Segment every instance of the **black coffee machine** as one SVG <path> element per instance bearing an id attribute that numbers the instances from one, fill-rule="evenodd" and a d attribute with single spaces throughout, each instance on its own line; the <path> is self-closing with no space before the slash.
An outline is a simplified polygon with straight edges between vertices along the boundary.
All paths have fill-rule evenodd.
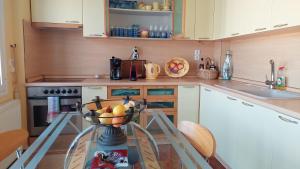
<path id="1" fill-rule="evenodd" d="M 110 79 L 113 80 L 120 80 L 122 79 L 121 74 L 121 66 L 122 60 L 113 56 L 110 60 Z"/>

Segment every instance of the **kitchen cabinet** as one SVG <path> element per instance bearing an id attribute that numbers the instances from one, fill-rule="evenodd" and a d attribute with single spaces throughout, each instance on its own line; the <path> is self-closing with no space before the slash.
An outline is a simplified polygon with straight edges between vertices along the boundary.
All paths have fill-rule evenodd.
<path id="1" fill-rule="evenodd" d="M 196 10 L 195 15 L 196 13 L 195 24 L 195 38 L 196 40 L 207 39 L 211 39 L 213 34 L 213 30 L 214 4 L 214 0 L 196 0 Z"/>
<path id="2" fill-rule="evenodd" d="M 106 5 L 105 0 L 83 0 L 83 36 L 86 37 L 105 37 L 106 35 L 106 25 L 105 20 Z"/>
<path id="3" fill-rule="evenodd" d="M 184 32 L 185 34 L 185 38 L 187 38 L 193 40 L 208 39 L 212 38 L 213 28 L 214 5 L 214 0 L 187 0 L 189 1 L 185 1 L 185 22 L 184 26 L 185 30 Z"/>
<path id="4" fill-rule="evenodd" d="M 213 134 L 216 140 L 217 146 L 216 152 L 218 156 L 230 166 L 232 166 L 234 161 L 236 157 L 235 152 L 236 152 L 235 147 L 237 135 L 238 126 L 237 125 L 237 111 L 234 111 L 234 107 L 229 106 L 228 103 L 235 105 L 238 104 L 230 99 L 226 98 L 226 95 L 211 89 L 203 87 L 201 87 L 200 108 L 200 124 L 208 128 Z"/>
<path id="5" fill-rule="evenodd" d="M 82 87 L 82 103 L 88 103 L 92 101 L 97 96 L 99 96 L 101 100 L 102 99 L 107 99 L 107 86 L 85 86 L 87 87 Z M 86 128 L 91 124 L 85 120 L 82 120 L 82 124 L 83 128 Z M 88 111 L 87 109 L 83 109 L 83 111 Z"/>
<path id="6" fill-rule="evenodd" d="M 299 168 L 300 166 L 299 158 L 300 154 L 300 148 L 298 145 L 298 141 L 300 139 L 299 126 L 300 121 L 272 110 L 243 100 L 206 87 L 201 87 L 200 108 L 200 123 L 208 128 L 213 134 L 215 136 L 217 147 L 216 153 L 230 168 L 237 169 L 245 169 L 262 168 L 266 169 L 293 168 Z"/>
<path id="7" fill-rule="evenodd" d="M 31 0 L 31 10 L 32 22 L 39 22 L 67 24 L 82 24 L 82 0 Z"/>
<path id="8" fill-rule="evenodd" d="M 200 89 L 198 85 L 186 85 L 182 86 L 178 86 L 178 124 L 182 121 L 190 121 L 195 123 L 199 123 L 198 118 L 199 120 L 199 105 Z"/>
<path id="9" fill-rule="evenodd" d="M 225 4 L 226 0 L 216 0 L 214 1 L 215 6 L 214 13 L 214 24 L 213 38 L 216 39 L 221 39 L 225 37 L 225 24 L 228 18 L 225 17 Z"/>
<path id="10" fill-rule="evenodd" d="M 185 11 L 184 15 L 185 17 L 184 30 L 184 34 L 185 38 L 193 40 L 194 38 L 195 40 L 195 30 L 196 12 L 196 0 L 189 0 L 185 1 Z"/>
<path id="11" fill-rule="evenodd" d="M 272 123 L 274 120 L 274 123 L 270 124 L 272 128 L 272 133 L 273 135 L 271 145 L 272 143 L 272 169 L 295 168 L 293 169 L 300 168 L 300 163 L 299 159 L 300 155 L 300 148 L 299 144 L 300 136 L 300 120 L 281 114 L 277 113 L 274 113 L 273 116 Z"/>
<path id="12" fill-rule="evenodd" d="M 272 148 L 271 143 L 275 140 L 272 140 L 272 133 L 274 129 L 273 127 L 274 123 L 272 117 L 276 113 L 272 110 L 238 99 L 236 99 L 237 105 L 232 107 L 232 104 L 229 104 L 237 114 L 236 113 L 237 131 L 237 137 L 235 143 L 235 153 L 236 158 L 232 160 L 232 167 L 240 169 L 249 169 L 258 168 L 269 169 L 271 168 L 272 154 Z"/>
<path id="13" fill-rule="evenodd" d="M 177 98 L 177 86 L 145 86 L 144 89 L 145 97 L 148 98 L 159 98 L 157 99 L 166 98 Z"/>
<path id="14" fill-rule="evenodd" d="M 174 6 L 175 10 L 174 11 L 174 35 L 182 34 L 183 30 L 183 0 L 174 0 L 175 5 Z"/>
<path id="15" fill-rule="evenodd" d="M 272 8 L 271 21 L 271 25 L 272 29 L 278 29 L 287 27 L 296 26 L 300 25 L 300 1 L 298 0 L 272 0 L 272 5 L 271 3 Z"/>
<path id="16" fill-rule="evenodd" d="M 108 98 L 111 99 L 123 99 L 127 97 L 125 96 L 130 96 L 132 98 L 137 100 L 142 99 L 143 99 L 144 94 L 143 86 L 112 86 L 108 86 Z"/>

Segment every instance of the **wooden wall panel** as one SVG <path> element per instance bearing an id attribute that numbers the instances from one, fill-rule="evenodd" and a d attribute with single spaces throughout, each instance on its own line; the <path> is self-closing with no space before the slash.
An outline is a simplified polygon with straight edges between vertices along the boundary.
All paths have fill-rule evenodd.
<path id="1" fill-rule="evenodd" d="M 245 79 L 262 82 L 266 81 L 266 74 L 270 79 L 270 72 L 271 70 L 269 62 L 270 59 L 274 59 L 276 68 L 277 71 L 279 65 L 283 65 L 287 67 L 287 71 L 288 86 L 294 88 L 300 88 L 300 80 L 299 76 L 300 72 L 300 30 L 292 30 L 294 31 L 280 32 L 281 33 L 268 34 L 260 36 L 247 37 L 223 41 L 221 45 L 215 47 L 222 51 L 222 56 L 220 59 L 222 64 L 224 59 L 226 49 L 232 50 L 233 54 L 234 73 L 234 77 L 237 78 Z M 215 51 L 219 51 L 216 48 Z"/>
<path id="2" fill-rule="evenodd" d="M 28 70 L 27 77 L 31 77 L 36 74 L 38 68 L 41 74 L 48 75 L 84 75 L 105 74 L 109 74 L 109 59 L 114 56 L 124 59 L 129 59 L 132 47 L 137 46 L 140 50 L 141 59 L 145 59 L 161 65 L 162 66 L 166 62 L 173 57 L 183 57 L 189 61 L 191 70 L 188 75 L 195 75 L 196 73 L 197 64 L 194 60 L 194 49 L 201 49 L 202 56 L 213 56 L 214 42 L 180 41 L 171 41 L 139 40 L 102 39 L 90 38 L 82 38 L 82 30 L 66 30 L 50 29 L 34 30 L 36 35 L 32 35 L 33 31 L 32 28 L 27 28 L 25 33 L 27 38 L 27 52 L 27 67 L 36 67 Z M 33 59 L 39 60 L 34 62 Z"/>

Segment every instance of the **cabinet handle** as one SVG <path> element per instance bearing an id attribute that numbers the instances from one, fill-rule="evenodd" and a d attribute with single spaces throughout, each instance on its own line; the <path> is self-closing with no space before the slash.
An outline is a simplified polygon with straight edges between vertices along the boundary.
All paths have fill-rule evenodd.
<path id="1" fill-rule="evenodd" d="M 243 105 L 250 107 L 254 107 L 254 105 L 248 104 L 250 103 L 242 102 Z"/>
<path id="2" fill-rule="evenodd" d="M 99 37 L 103 35 L 99 34 L 89 34 L 89 36 L 95 36 Z"/>
<path id="3" fill-rule="evenodd" d="M 234 33 L 230 35 L 235 36 L 236 36 L 240 34 L 241 33 Z"/>
<path id="4" fill-rule="evenodd" d="M 205 87 L 205 91 L 210 92 L 211 92 L 211 90 L 206 88 Z"/>
<path id="5" fill-rule="evenodd" d="M 279 28 L 284 27 L 289 25 L 286 23 L 284 24 L 279 24 L 272 27 L 277 28 Z"/>
<path id="6" fill-rule="evenodd" d="M 67 23 L 72 23 L 76 24 L 77 23 L 81 23 L 79 21 L 73 20 L 71 21 L 64 21 Z"/>
<path id="7" fill-rule="evenodd" d="M 183 88 L 195 88 L 196 86 L 191 85 L 189 86 L 183 86 Z"/>
<path id="8" fill-rule="evenodd" d="M 227 96 L 227 99 L 234 101 L 238 100 L 237 99 Z"/>
<path id="9" fill-rule="evenodd" d="M 104 87 L 100 86 L 91 86 L 93 87 L 88 87 L 88 89 L 102 89 Z"/>
<path id="10" fill-rule="evenodd" d="M 254 30 L 257 31 L 255 32 L 266 30 L 268 28 L 258 28 Z"/>
<path id="11" fill-rule="evenodd" d="M 285 122 L 296 124 L 298 124 L 298 122 L 297 121 L 291 120 L 282 116 L 278 116 L 279 118 L 280 119 Z"/>

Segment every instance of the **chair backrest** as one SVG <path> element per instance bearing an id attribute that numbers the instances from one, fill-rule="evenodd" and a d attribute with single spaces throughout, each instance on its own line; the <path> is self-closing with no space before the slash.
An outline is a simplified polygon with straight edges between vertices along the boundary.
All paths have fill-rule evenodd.
<path id="1" fill-rule="evenodd" d="M 178 128 L 185 136 L 197 151 L 205 157 L 208 158 L 214 156 L 216 147 L 216 143 L 213 135 L 208 129 L 198 124 L 192 122 L 186 121 L 182 121 L 181 123 L 180 121 Z"/>

